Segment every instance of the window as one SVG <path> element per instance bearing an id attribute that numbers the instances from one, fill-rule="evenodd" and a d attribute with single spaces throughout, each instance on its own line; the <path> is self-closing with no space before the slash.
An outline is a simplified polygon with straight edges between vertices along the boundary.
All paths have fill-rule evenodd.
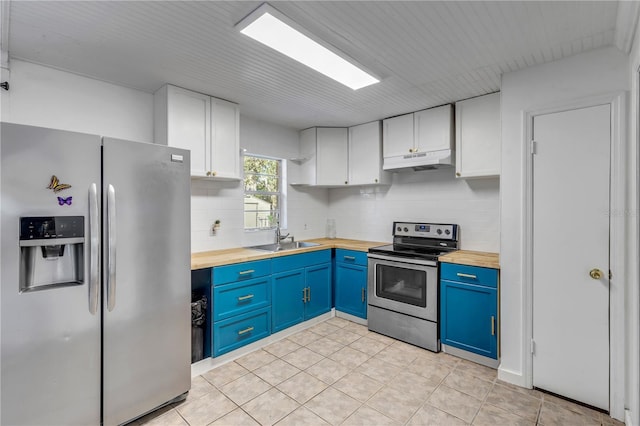
<path id="1" fill-rule="evenodd" d="M 248 154 L 243 156 L 244 170 L 244 229 L 267 229 L 275 227 L 281 219 L 283 200 L 283 183 L 284 177 L 282 160 Z"/>

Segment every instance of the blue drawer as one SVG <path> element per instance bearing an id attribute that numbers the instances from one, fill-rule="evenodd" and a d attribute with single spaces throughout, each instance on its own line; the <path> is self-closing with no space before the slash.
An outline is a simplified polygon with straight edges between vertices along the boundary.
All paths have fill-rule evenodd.
<path id="1" fill-rule="evenodd" d="M 440 276 L 442 280 L 446 280 L 458 282 L 485 286 L 495 288 L 497 288 L 498 278 L 498 270 L 490 268 L 447 263 L 441 263 Z"/>
<path id="2" fill-rule="evenodd" d="M 267 307 L 253 311 L 214 323 L 212 331 L 213 351 L 214 357 L 221 355 L 248 344 L 266 337 L 270 335 L 271 313 L 271 308 Z"/>
<path id="3" fill-rule="evenodd" d="M 213 268 L 213 273 L 212 281 L 214 286 L 238 281 L 251 279 L 269 275 L 271 274 L 271 260 L 261 260 L 257 261 L 247 262 L 223 266 Z"/>
<path id="4" fill-rule="evenodd" d="M 271 302 L 270 280 L 270 276 L 250 280 L 221 285 L 214 287 L 212 291 L 213 295 L 213 321 L 217 321 L 247 312 L 256 309 L 270 306 Z"/>
<path id="5" fill-rule="evenodd" d="M 356 251 L 352 250 L 340 249 L 336 249 L 335 256 L 336 262 L 359 265 L 362 266 L 367 266 L 367 252 Z"/>
<path id="6" fill-rule="evenodd" d="M 331 249 L 323 250 L 300 254 L 283 256 L 272 259 L 272 273 L 276 273 L 286 271 L 302 268 L 318 264 L 331 262 Z"/>

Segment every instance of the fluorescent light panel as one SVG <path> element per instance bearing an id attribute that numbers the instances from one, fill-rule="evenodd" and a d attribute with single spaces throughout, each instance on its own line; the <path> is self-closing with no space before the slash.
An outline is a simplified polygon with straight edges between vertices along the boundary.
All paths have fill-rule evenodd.
<path id="1" fill-rule="evenodd" d="M 354 65 L 343 58 L 276 17 L 277 11 L 265 4 L 259 8 L 236 25 L 242 33 L 307 66 L 355 90 L 380 82 L 379 80 Z"/>

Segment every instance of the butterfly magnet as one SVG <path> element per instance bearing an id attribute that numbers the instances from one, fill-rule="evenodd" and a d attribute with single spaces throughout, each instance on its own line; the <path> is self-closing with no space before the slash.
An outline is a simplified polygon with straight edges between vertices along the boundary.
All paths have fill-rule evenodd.
<path id="1" fill-rule="evenodd" d="M 52 175 L 51 178 L 49 186 L 47 186 L 47 189 L 51 189 L 54 193 L 57 193 L 64 190 L 73 187 L 69 184 L 61 183 L 58 178 L 54 175 Z"/>
<path id="2" fill-rule="evenodd" d="M 64 206 L 65 204 L 70 205 L 72 204 L 72 196 L 65 198 L 58 196 L 57 199 L 60 206 Z"/>

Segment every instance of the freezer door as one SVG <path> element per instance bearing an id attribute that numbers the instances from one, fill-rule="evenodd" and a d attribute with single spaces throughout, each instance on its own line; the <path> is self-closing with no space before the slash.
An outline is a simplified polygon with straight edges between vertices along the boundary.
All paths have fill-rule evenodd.
<path id="1" fill-rule="evenodd" d="M 188 391 L 190 387 L 190 171 L 189 151 L 151 144 L 147 144 L 103 138 L 103 221 L 104 239 L 103 280 L 103 417 L 104 425 L 116 425 L 135 418 Z"/>
<path id="2" fill-rule="evenodd" d="M 100 222 L 98 206 L 94 204 L 94 217 L 89 217 L 90 196 L 89 189 L 94 183 L 100 189 L 100 137 L 21 125 L 0 123 L 0 176 L 1 220 L 0 310 L 1 316 L 0 349 L 1 372 L 0 383 L 0 425 L 96 425 L 100 423 L 100 310 L 95 308 L 98 302 L 91 293 L 90 278 L 94 276 L 93 287 L 98 290 L 98 253 L 89 249 L 99 250 Z M 20 216 L 79 216 L 84 224 L 84 235 L 77 245 L 66 245 L 62 256 L 43 256 L 41 247 L 19 246 Z M 31 285 L 21 290 L 20 283 L 24 276 L 19 263 L 27 257 L 32 260 L 23 267 L 35 269 Z M 79 271 L 69 270 L 69 262 L 74 255 L 79 264 Z M 51 184 L 52 174 L 58 177 L 58 186 Z M 90 233 L 91 225 L 97 226 L 98 232 Z M 44 284 L 53 281 L 58 285 L 48 286 Z M 64 184 L 71 184 L 70 188 L 62 189 Z M 94 203 L 100 203 L 99 197 L 94 197 Z"/>

